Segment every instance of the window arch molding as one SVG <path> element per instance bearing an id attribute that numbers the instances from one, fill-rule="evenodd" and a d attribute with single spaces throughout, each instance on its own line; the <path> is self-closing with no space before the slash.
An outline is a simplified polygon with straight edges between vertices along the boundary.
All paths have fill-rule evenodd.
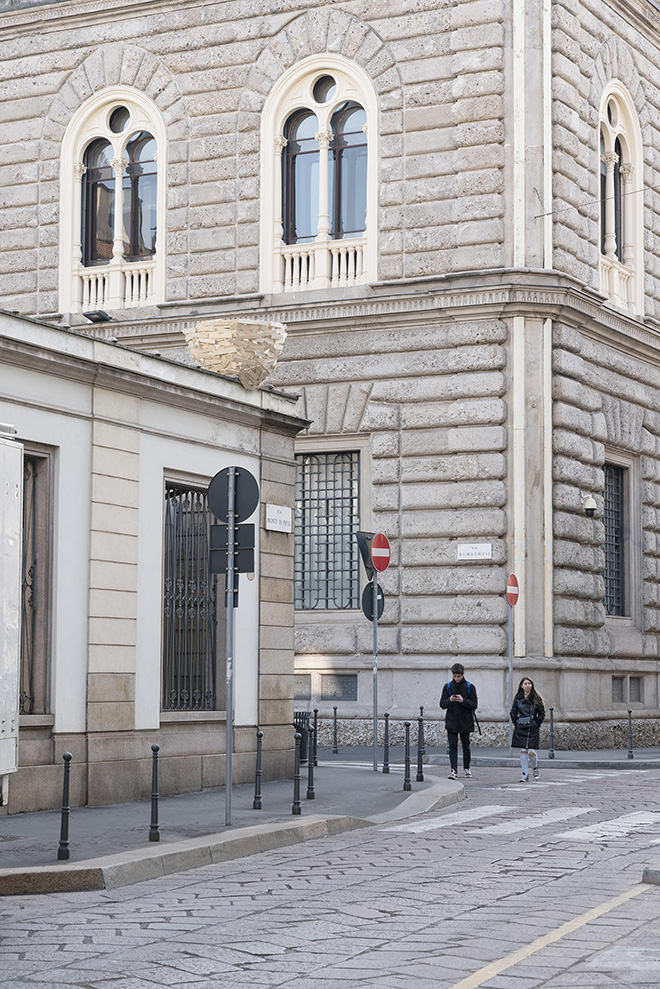
<path id="1" fill-rule="evenodd" d="M 60 232 L 59 307 L 61 312 L 71 313 L 95 309 L 120 309 L 151 305 L 163 299 L 166 273 L 165 265 L 167 141 L 166 127 L 159 110 L 150 98 L 132 86 L 116 85 L 100 90 L 79 107 L 72 116 L 63 139 L 60 160 Z M 106 138 L 111 145 L 115 203 L 124 199 L 125 175 L 131 142 L 141 131 L 151 135 L 156 143 L 155 165 L 156 177 L 156 231 L 155 254 L 145 259 L 126 259 L 119 256 L 116 249 L 109 263 L 91 266 L 83 264 L 82 206 L 85 153 L 95 140 Z M 112 113 L 123 106 L 130 112 L 123 129 L 112 130 L 110 124 Z"/>
<path id="2" fill-rule="evenodd" d="M 644 298 L 643 193 L 644 171 L 642 135 L 637 110 L 628 89 L 618 80 L 612 80 L 603 91 L 600 104 L 598 145 L 600 184 L 600 289 L 612 305 L 639 317 L 644 314 Z"/>
<path id="3" fill-rule="evenodd" d="M 339 54 L 323 52 L 305 58 L 287 71 L 276 81 L 265 102 L 261 118 L 261 162 L 260 279 L 261 291 L 266 293 L 317 288 L 328 288 L 375 281 L 377 276 L 378 159 L 379 115 L 377 98 L 371 79 L 359 65 Z M 326 155 L 332 139 L 331 123 L 333 115 L 339 106 L 351 102 L 364 108 L 367 157 L 366 172 L 366 215 L 364 235 L 358 240 L 343 240 L 330 237 L 327 194 L 320 178 L 319 231 L 312 243 L 285 245 L 283 238 L 282 156 L 286 146 L 285 127 L 296 111 L 311 110 L 317 115 L 319 149 Z M 320 104 L 314 99 L 314 88 L 325 76 L 333 76 L 338 89 L 326 103 Z"/>

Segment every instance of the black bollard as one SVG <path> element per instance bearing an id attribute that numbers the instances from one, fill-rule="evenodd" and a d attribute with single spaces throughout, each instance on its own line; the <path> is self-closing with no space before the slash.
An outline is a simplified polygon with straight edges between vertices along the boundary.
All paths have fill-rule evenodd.
<path id="1" fill-rule="evenodd" d="M 333 719 L 333 741 L 332 754 L 338 754 L 338 746 L 337 723 L 337 706 L 334 706 L 333 711 L 334 712 Z"/>
<path id="2" fill-rule="evenodd" d="M 309 801 L 315 799 L 313 770 L 314 766 L 314 761 L 312 757 L 314 734 L 314 729 L 311 725 L 308 729 L 308 750 L 309 754 L 308 759 L 308 780 L 306 797 Z"/>
<path id="3" fill-rule="evenodd" d="M 313 752 L 313 763 L 314 767 L 318 767 L 318 710 L 316 707 L 313 712 L 314 713 L 313 726 L 314 733 Z"/>
<path id="4" fill-rule="evenodd" d="M 549 707 L 550 715 L 550 724 L 549 731 L 550 735 L 549 742 L 548 758 L 553 760 L 555 756 L 554 745 L 554 707 Z"/>
<path id="5" fill-rule="evenodd" d="M 385 722 L 384 731 L 384 755 L 382 772 L 385 774 L 389 774 L 390 770 L 389 761 L 389 719 L 390 715 L 386 712 L 384 715 Z"/>
<path id="6" fill-rule="evenodd" d="M 292 810 L 293 815 L 301 815 L 300 788 L 300 755 L 301 733 L 295 732 L 295 752 L 294 775 L 294 792 Z"/>
<path id="7" fill-rule="evenodd" d="M 423 717 L 418 717 L 417 760 L 417 769 L 416 782 L 424 782 L 423 765 Z"/>
<path id="8" fill-rule="evenodd" d="M 152 755 L 152 781 L 151 804 L 151 820 L 148 838 L 151 841 L 156 842 L 160 840 L 159 825 L 158 816 L 159 812 L 158 807 L 159 796 L 158 787 L 158 758 L 159 746 L 156 742 L 151 745 Z"/>
<path id="9" fill-rule="evenodd" d="M 403 791 L 409 791 L 413 788 L 411 786 L 410 767 L 410 722 L 406 721 L 404 724 L 405 730 L 405 745 L 404 776 Z"/>
<path id="10" fill-rule="evenodd" d="M 262 809 L 261 791 L 262 771 L 262 746 L 263 732 L 258 729 L 257 734 L 256 772 L 255 777 L 255 792 L 253 802 L 253 809 L 258 810 Z"/>
<path id="11" fill-rule="evenodd" d="M 425 740 L 423 719 L 424 715 L 424 707 L 420 705 L 419 711 L 420 709 L 420 718 L 422 722 L 421 727 L 421 738 L 422 740 L 421 745 L 422 751 L 422 755 L 426 755 L 425 748 Z"/>
<path id="12" fill-rule="evenodd" d="M 70 752 L 63 753 L 64 767 L 63 792 L 61 815 L 61 825 L 60 838 L 57 856 L 58 860 L 68 860 L 70 856 L 69 841 L 69 817 L 70 809 L 69 805 L 70 771 L 70 763 L 73 755 Z"/>
<path id="13" fill-rule="evenodd" d="M 630 708 L 628 711 L 628 751 L 627 755 L 628 759 L 634 759 L 633 749 L 632 726 L 632 712 Z"/>

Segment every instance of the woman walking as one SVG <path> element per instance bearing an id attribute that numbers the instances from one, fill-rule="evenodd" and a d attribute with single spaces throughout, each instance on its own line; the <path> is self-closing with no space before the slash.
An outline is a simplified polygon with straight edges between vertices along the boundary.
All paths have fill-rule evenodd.
<path id="1" fill-rule="evenodd" d="M 520 756 L 522 774 L 519 782 L 527 782 L 529 778 L 529 769 L 531 765 L 534 781 L 539 780 L 539 771 L 537 761 L 537 751 L 539 744 L 539 729 L 545 717 L 545 710 L 542 697 L 535 689 L 533 681 L 528 677 L 524 677 L 520 682 L 518 691 L 514 698 L 510 713 L 511 720 L 514 727 L 512 747 L 521 749 Z"/>

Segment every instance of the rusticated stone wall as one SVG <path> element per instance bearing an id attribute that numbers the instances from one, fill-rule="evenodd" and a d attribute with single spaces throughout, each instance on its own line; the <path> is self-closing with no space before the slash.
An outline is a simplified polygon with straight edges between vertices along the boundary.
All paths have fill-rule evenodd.
<path id="1" fill-rule="evenodd" d="M 660 61 L 658 55 L 660 16 L 649 4 L 645 4 L 649 27 L 642 29 L 623 3 L 608 4 L 599 0 L 553 0 L 552 70 L 553 76 L 553 153 L 554 265 L 595 289 L 599 288 L 598 264 L 600 247 L 599 162 L 599 111 L 603 90 L 616 78 L 625 84 L 636 107 L 642 134 L 644 160 L 634 179 L 634 189 L 643 190 L 645 239 L 644 262 L 645 312 L 660 319 L 660 260 L 658 255 L 657 232 L 660 219 L 660 128 Z"/>
<path id="2" fill-rule="evenodd" d="M 405 0 L 381 0 L 376 5 L 351 0 L 339 7 L 321 0 L 289 1 L 274 8 L 268 0 L 211 4 L 151 2 L 148 18 L 130 1 L 119 5 L 99 1 L 83 9 L 73 4 L 0 10 L 0 93 L 0 228 L 4 234 L 0 267 L 0 306 L 27 314 L 57 312 L 61 142 L 74 112 L 93 94 L 112 84 L 136 86 L 154 100 L 164 118 L 168 140 L 167 301 L 205 300 L 258 291 L 260 110 L 274 83 L 288 67 L 316 52 L 339 52 L 356 61 L 372 79 L 379 103 L 381 140 L 379 150 L 379 277 L 387 280 L 503 264 L 504 169 L 503 116 L 505 3 L 501 0 L 425 0 L 413 6 Z"/>

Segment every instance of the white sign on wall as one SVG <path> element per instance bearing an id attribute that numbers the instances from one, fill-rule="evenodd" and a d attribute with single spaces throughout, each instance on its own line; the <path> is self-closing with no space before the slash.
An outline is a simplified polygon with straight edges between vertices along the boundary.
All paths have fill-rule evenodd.
<path id="1" fill-rule="evenodd" d="M 492 559 L 492 544 L 488 543 L 459 543 L 457 547 L 457 560 L 463 560 Z"/>
<path id="2" fill-rule="evenodd" d="M 266 504 L 266 529 L 271 530 L 291 533 L 292 529 L 292 510 L 288 507 L 270 504 Z"/>

